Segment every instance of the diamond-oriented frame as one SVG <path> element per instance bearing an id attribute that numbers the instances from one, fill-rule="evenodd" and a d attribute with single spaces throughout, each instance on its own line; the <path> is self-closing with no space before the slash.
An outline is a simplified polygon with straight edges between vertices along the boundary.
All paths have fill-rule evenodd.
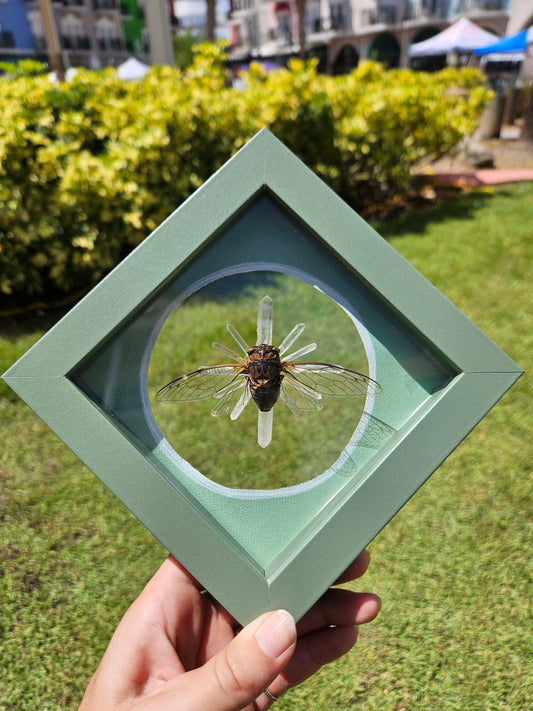
<path id="1" fill-rule="evenodd" d="M 177 210 L 2 376 L 5 380 L 102 481 L 243 625 L 267 609 L 286 608 L 298 619 L 393 516 L 522 373 L 521 369 L 269 132 L 263 129 Z M 316 248 L 353 280 L 447 368 L 451 377 L 383 448 L 374 455 L 352 486 L 341 479 L 339 490 L 307 525 L 265 566 L 225 529 L 214 508 L 205 507 L 153 453 L 157 444 L 145 426 L 129 428 L 101 398 L 109 383 L 83 383 L 92 361 L 110 348 L 127 325 L 140 318 L 169 283 L 193 271 L 201 255 L 207 255 L 227 226 L 264 197 L 305 228 Z M 251 264 L 291 262 L 290 250 L 284 252 L 285 243 L 261 240 L 262 254 L 248 257 Z M 228 269 L 246 262 L 244 243 L 224 251 Z M 282 500 L 275 497 L 265 502 L 264 519 L 250 524 L 266 526 Z M 317 265 L 301 249 L 295 257 L 299 269 L 312 274 Z M 145 383 L 137 375 L 135 396 L 146 402 Z M 146 344 L 133 339 L 131 348 L 146 352 Z"/>

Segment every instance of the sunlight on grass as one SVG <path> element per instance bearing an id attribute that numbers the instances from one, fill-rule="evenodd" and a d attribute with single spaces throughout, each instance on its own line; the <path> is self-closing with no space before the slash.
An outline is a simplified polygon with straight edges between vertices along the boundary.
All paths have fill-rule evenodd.
<path id="1" fill-rule="evenodd" d="M 367 711 L 449 711 L 527 711 L 533 695 L 531 620 L 531 566 L 533 389 L 530 376 L 533 330 L 531 287 L 533 280 L 533 184 L 521 184 L 489 192 L 463 195 L 431 210 L 409 213 L 377 227 L 383 235 L 527 372 L 372 543 L 370 572 L 353 588 L 378 592 L 384 601 L 379 620 L 362 629 L 356 649 L 274 704 L 278 711 L 344 711 L 351 708 Z M 74 711 L 121 615 L 163 559 L 166 551 L 5 385 L 1 384 L 0 514 L 2 518 L 0 550 L 0 655 L 0 711 Z M 185 339 L 171 322 L 154 358 L 150 389 L 154 392 L 169 380 L 217 358 L 210 341 L 231 342 L 224 326 L 229 320 L 253 343 L 258 299 L 268 292 L 275 302 L 274 339 L 279 341 L 298 320 L 309 322 L 302 339 L 319 343 L 320 356 L 360 370 L 365 365 L 357 346 L 328 325 L 329 305 L 320 303 L 301 315 L 302 296 L 286 286 L 276 292 L 273 285 L 255 284 L 242 303 L 229 293 L 189 304 L 182 309 L 189 335 Z M 4 372 L 50 325 L 38 317 L 0 325 L 0 367 Z M 289 441 L 299 425 L 287 410 L 287 424 L 281 425 L 284 405 L 278 404 L 275 415 L 274 441 Z M 267 486 L 283 486 L 295 465 L 289 451 L 268 482 Z M 204 439 L 218 423 L 207 413 L 200 415 L 194 402 L 189 406 Z M 327 408 L 316 416 L 318 430 L 338 416 Z M 223 481 L 241 486 L 240 464 Z M 181 406 L 168 407 L 168 437 Z M 256 416 L 252 413 L 249 438 L 256 445 Z M 297 472 L 299 477 L 314 476 L 313 469 Z M 305 418 L 304 432 L 315 426 Z"/>

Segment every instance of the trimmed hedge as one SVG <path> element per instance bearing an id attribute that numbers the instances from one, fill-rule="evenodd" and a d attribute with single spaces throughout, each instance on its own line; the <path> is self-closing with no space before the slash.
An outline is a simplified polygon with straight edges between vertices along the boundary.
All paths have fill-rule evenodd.
<path id="1" fill-rule="evenodd" d="M 481 110 L 489 96 L 481 75 L 473 69 L 448 70 L 432 75 L 402 70 L 385 71 L 380 65 L 366 61 L 348 76 L 330 77 L 317 74 L 314 64 L 293 61 L 289 68 L 267 73 L 254 64 L 241 89 L 232 89 L 220 45 L 201 45 L 190 68 L 184 72 L 167 66 L 153 67 L 142 81 L 124 83 L 111 68 L 100 72 L 79 71 L 71 83 L 54 84 L 45 76 L 10 75 L 0 78 L 0 290 L 6 303 L 19 304 L 36 298 L 55 297 L 95 283 L 264 125 L 358 210 L 410 187 L 413 167 L 423 157 L 443 155 L 475 128 Z"/>

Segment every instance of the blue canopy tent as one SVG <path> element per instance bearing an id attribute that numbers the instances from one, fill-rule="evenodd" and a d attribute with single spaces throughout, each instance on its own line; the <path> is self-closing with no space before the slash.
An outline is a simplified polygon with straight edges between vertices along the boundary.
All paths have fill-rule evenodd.
<path id="1" fill-rule="evenodd" d="M 533 71 L 530 46 L 533 41 L 533 27 L 522 31 L 517 34 L 503 38 L 498 41 L 475 50 L 474 54 L 481 57 L 481 67 L 488 77 L 490 82 L 501 94 L 494 99 L 500 113 L 496 119 L 496 109 L 490 114 L 500 130 L 502 122 L 512 124 L 515 118 L 514 111 L 516 96 L 515 92 L 518 82 L 533 77 Z M 498 135 L 496 132 L 489 135 Z"/>
<path id="2" fill-rule="evenodd" d="M 526 29 L 515 35 L 503 38 L 500 40 L 489 45 L 474 50 L 474 54 L 481 56 L 492 54 L 525 54 L 528 43 L 528 35 L 531 31 Z"/>
<path id="3" fill-rule="evenodd" d="M 481 58 L 482 67 L 487 74 L 495 76 L 504 74 L 511 75 L 522 80 L 533 78 L 533 26 L 515 35 L 503 38 L 497 42 L 478 48 L 474 53 Z"/>

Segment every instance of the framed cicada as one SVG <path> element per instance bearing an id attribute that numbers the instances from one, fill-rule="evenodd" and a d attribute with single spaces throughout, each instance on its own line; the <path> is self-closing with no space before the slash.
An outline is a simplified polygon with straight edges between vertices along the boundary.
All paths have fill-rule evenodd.
<path id="1" fill-rule="evenodd" d="M 243 355 L 217 342 L 211 344 L 215 349 L 232 359 L 234 363 L 201 367 L 168 383 L 157 392 L 156 400 L 163 402 L 198 401 L 213 398 L 217 401 L 210 413 L 216 417 L 228 414 L 232 420 L 236 420 L 252 398 L 258 409 L 258 443 L 264 448 L 270 443 L 272 435 L 273 407 L 280 399 L 297 417 L 308 411 L 322 410 L 324 397 L 342 397 L 365 396 L 369 393 L 376 394 L 381 391 L 381 386 L 371 378 L 361 373 L 333 364 L 297 360 L 316 349 L 317 343 L 312 343 L 286 355 L 305 328 L 305 324 L 297 323 L 278 347 L 271 345 L 272 337 L 273 305 L 271 298 L 266 296 L 260 301 L 257 324 L 257 345 L 250 347 L 236 329 L 229 323 L 227 329 L 242 351 Z"/>

